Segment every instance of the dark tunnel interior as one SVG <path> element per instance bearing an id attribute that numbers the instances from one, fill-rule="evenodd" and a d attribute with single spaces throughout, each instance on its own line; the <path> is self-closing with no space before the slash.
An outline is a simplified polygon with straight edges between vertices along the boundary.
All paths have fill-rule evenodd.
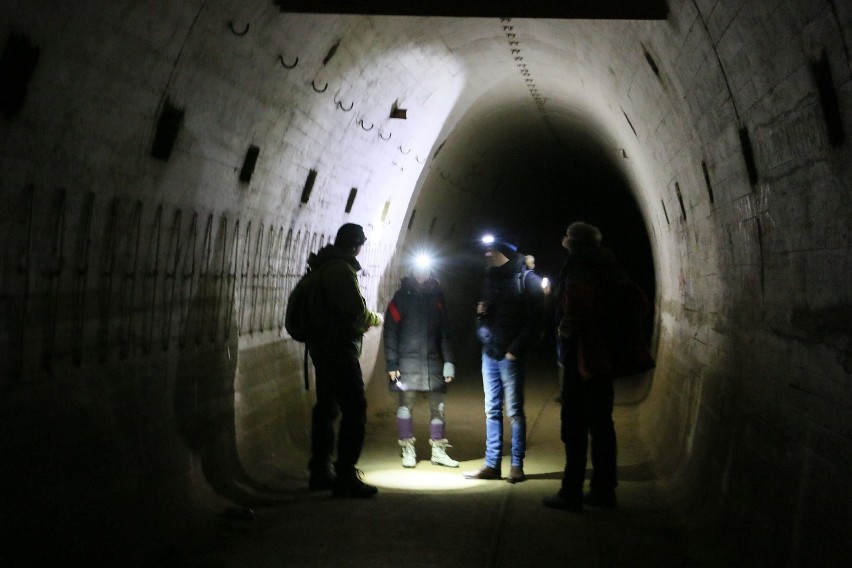
<path id="1" fill-rule="evenodd" d="M 444 170 L 433 171 L 424 181 L 420 199 L 411 206 L 417 213 L 411 228 L 401 236 L 405 250 L 416 251 L 437 247 L 444 252 L 437 273 L 450 289 L 460 317 L 454 319 L 454 336 L 467 347 L 462 351 L 476 358 L 477 350 L 469 339 L 474 337 L 472 316 L 484 268 L 479 241 L 484 234 L 492 234 L 514 240 L 523 254 L 535 256 L 537 274 L 552 280 L 557 277 L 567 254 L 560 242 L 568 225 L 577 220 L 599 226 L 603 235 L 603 245 L 612 251 L 625 271 L 642 289 L 653 304 L 656 292 L 654 258 L 647 227 L 636 203 L 635 192 L 623 174 L 621 161 L 629 159 L 620 149 L 607 147 L 602 138 L 576 117 L 566 119 L 549 129 L 537 129 L 516 116 L 512 107 L 508 106 L 475 117 L 457 127 L 460 132 L 478 132 L 452 160 L 447 169 L 463 173 L 455 184 L 452 175 L 442 177 Z M 447 215 L 453 217 L 455 225 L 449 231 L 435 231 Z M 653 336 L 653 319 L 645 321 L 647 337 Z M 553 322 L 546 316 L 548 341 L 553 331 Z M 555 298 L 547 298 L 548 315 L 552 310 Z M 408 268 L 405 263 L 410 257 L 403 258 L 403 272 Z M 477 364 L 475 360 L 467 363 L 473 367 Z"/>
<path id="2" fill-rule="evenodd" d="M 681 536 L 648 511 L 680 516 L 677 524 L 741 566 L 839 566 L 852 557 L 852 379 L 852 165 L 847 134 L 852 128 L 852 2 L 837 0 L 623 0 L 455 2 L 190 0 L 180 2 L 0 0 L 0 536 L 16 545 L 0 554 L 28 567 L 38 555 L 59 564 L 72 555 L 105 566 L 131 555 L 144 566 L 148 549 L 180 547 L 183 536 L 208 529 L 226 545 L 241 540 L 303 552 L 303 566 L 340 566 L 339 550 L 326 545 L 321 514 L 343 513 L 362 566 L 395 565 L 411 540 L 390 541 L 369 510 L 306 494 L 316 377 L 303 344 L 285 330 L 286 305 L 312 254 L 331 242 L 343 223 L 362 224 L 367 237 L 356 278 L 367 310 L 383 313 L 415 251 L 433 249 L 450 308 L 461 379 L 456 458 L 473 464 L 481 461 L 482 385 L 473 315 L 485 268 L 479 240 L 485 232 L 515 240 L 543 277 L 555 278 L 566 259 L 560 241 L 568 224 L 580 220 L 600 227 L 606 245 L 654 305 L 646 328 L 657 367 L 616 387 L 616 410 L 628 450 L 623 453 L 625 507 L 618 515 L 548 522 L 540 498 L 557 487 L 564 460 L 555 380 L 535 393 L 541 424 L 530 463 L 535 482 L 488 492 L 457 479 L 446 497 L 393 485 L 372 503 L 402 522 L 393 505 L 410 499 L 437 516 L 456 497 L 472 515 L 453 517 L 449 540 L 460 555 L 511 548 L 518 556 L 460 562 L 463 566 L 531 565 L 515 545 L 567 527 L 566 554 L 576 545 L 602 566 L 634 566 L 642 551 L 665 555 Z M 395 400 L 388 397 L 382 329 L 375 325 L 364 333 L 359 363 L 370 398 L 368 478 L 382 469 L 398 475 Z M 275 493 L 286 493 L 287 505 L 250 525 L 245 511 Z M 544 336 L 539 354 L 548 374 L 555 366 L 552 336 Z M 203 556 L 189 566 L 252 565 Z M 306 539 L 264 539 L 278 527 Z M 642 523 L 663 538 L 655 541 L 631 530 Z M 468 530 L 477 535 L 474 548 L 454 533 Z M 676 566 L 702 565 L 686 556 Z"/>

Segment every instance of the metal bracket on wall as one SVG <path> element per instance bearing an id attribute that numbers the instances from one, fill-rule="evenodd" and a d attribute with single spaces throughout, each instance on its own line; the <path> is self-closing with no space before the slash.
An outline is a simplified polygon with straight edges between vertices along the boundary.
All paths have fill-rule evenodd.
<path id="1" fill-rule="evenodd" d="M 284 59 L 283 55 L 278 55 L 278 59 L 283 67 L 287 69 L 292 69 L 294 68 L 298 65 L 299 61 L 299 57 L 296 57 L 295 61 L 290 65 L 287 64 Z"/>
<path id="2" fill-rule="evenodd" d="M 243 31 L 237 31 L 234 26 L 234 21 L 232 20 L 228 22 L 228 26 L 230 30 L 234 35 L 239 36 L 245 36 L 248 32 L 251 24 L 247 22 Z"/>
<path id="3" fill-rule="evenodd" d="M 335 100 L 336 106 L 345 112 L 347 112 L 351 111 L 354 106 L 354 101 L 351 102 L 349 108 L 345 108 L 342 103 L 343 102 L 339 101 Z"/>

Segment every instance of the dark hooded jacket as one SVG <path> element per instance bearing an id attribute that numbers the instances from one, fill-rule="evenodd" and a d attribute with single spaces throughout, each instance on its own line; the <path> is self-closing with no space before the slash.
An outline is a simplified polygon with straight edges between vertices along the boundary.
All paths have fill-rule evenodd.
<path id="1" fill-rule="evenodd" d="M 499 267 L 487 267 L 480 299 L 486 306 L 486 315 L 477 317 L 477 334 L 483 346 L 483 352 L 490 357 L 501 360 L 507 352 L 521 358 L 541 335 L 544 297 L 540 276 L 526 269 L 523 256 L 515 253 L 507 263 Z"/>
<path id="2" fill-rule="evenodd" d="M 576 365 L 577 369 L 571 369 L 569 375 L 578 374 L 581 379 L 621 376 L 653 368 L 654 363 L 641 334 L 641 319 L 647 316 L 650 306 L 644 294 L 617 265 L 614 255 L 603 247 L 581 250 L 568 256 L 559 278 L 558 305 L 556 314 L 558 327 L 557 352 L 560 364 L 564 366 Z"/>
<path id="3" fill-rule="evenodd" d="M 399 384 L 395 381 L 389 382 L 389 390 L 434 391 L 447 391 L 444 379 L 444 363 L 453 363 L 453 357 L 449 342 L 448 310 L 437 279 L 431 278 L 419 285 L 413 277 L 404 277 L 387 308 L 384 326 L 384 345 L 387 371 L 400 371 Z"/>
<path id="4" fill-rule="evenodd" d="M 309 341 L 326 341 L 347 343 L 356 347 L 360 353 L 362 336 L 369 328 L 380 324 L 379 315 L 369 310 L 361 293 L 357 273 L 361 268 L 359 261 L 335 245 L 327 245 L 315 254 L 311 254 L 307 263 L 318 279 L 317 294 L 313 295 L 311 305 L 313 336 Z"/>

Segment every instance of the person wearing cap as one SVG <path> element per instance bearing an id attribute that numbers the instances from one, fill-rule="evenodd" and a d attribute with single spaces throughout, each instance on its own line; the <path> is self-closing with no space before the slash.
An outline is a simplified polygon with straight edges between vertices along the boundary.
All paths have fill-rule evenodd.
<path id="1" fill-rule="evenodd" d="M 507 479 L 512 484 L 526 479 L 523 467 L 526 448 L 526 420 L 524 406 L 525 365 L 529 347 L 539 336 L 542 328 L 543 294 L 540 277 L 531 270 L 526 269 L 524 256 L 518 253 L 516 245 L 507 239 L 497 239 L 486 245 L 485 254 L 487 266 L 480 299 L 477 305 L 477 334 L 482 344 L 482 372 L 485 402 L 486 426 L 486 444 L 484 465 L 478 470 L 465 472 L 464 476 L 469 479 L 494 480 L 502 478 L 503 422 L 504 407 L 511 420 L 511 465 Z"/>
<path id="2" fill-rule="evenodd" d="M 650 307 L 641 289 L 633 285 L 608 248 L 601 246 L 602 234 L 597 227 L 580 221 L 569 224 L 561 244 L 569 252 L 558 280 L 558 303 L 555 316 L 557 327 L 557 356 L 561 378 L 561 435 L 566 457 L 561 486 L 557 494 L 543 498 L 542 502 L 545 507 L 581 512 L 585 505 L 609 508 L 616 508 L 617 464 L 617 442 L 613 419 L 614 397 L 613 377 L 617 376 L 618 344 L 624 337 L 624 317 L 630 310 L 616 300 L 619 284 L 630 283 L 627 289 L 634 290 L 640 313 Z M 589 492 L 584 492 L 588 452 L 591 454 L 592 473 Z"/>
<path id="3" fill-rule="evenodd" d="M 311 306 L 315 329 L 305 341 L 316 371 L 316 402 L 312 412 L 311 451 L 309 489 L 314 490 L 330 489 L 335 497 L 369 498 L 377 493 L 377 488 L 363 482 L 356 467 L 364 444 L 367 404 L 360 360 L 363 334 L 371 327 L 382 326 L 382 315 L 369 310 L 360 289 L 357 274 L 361 267 L 356 258 L 367 240 L 361 225 L 346 223 L 339 228 L 334 243 L 309 256 L 308 264 L 312 272 L 317 271 L 319 276 L 317 301 Z M 334 423 L 339 414 L 341 418 L 338 433 L 336 462 L 332 466 L 331 457 L 335 438 Z"/>
<path id="4" fill-rule="evenodd" d="M 431 416 L 429 427 L 432 464 L 455 468 L 460 464 L 447 454 L 448 442 L 445 431 L 445 396 L 448 384 L 454 380 L 455 372 L 449 338 L 448 310 L 443 293 L 427 259 L 419 257 L 410 274 L 402 278 L 400 287 L 395 293 L 387 308 L 383 333 L 386 364 L 390 391 L 398 394 L 397 424 L 398 428 L 398 443 L 401 449 L 402 467 L 413 468 L 417 465 L 413 419 L 413 411 L 419 393 L 428 393 Z"/>

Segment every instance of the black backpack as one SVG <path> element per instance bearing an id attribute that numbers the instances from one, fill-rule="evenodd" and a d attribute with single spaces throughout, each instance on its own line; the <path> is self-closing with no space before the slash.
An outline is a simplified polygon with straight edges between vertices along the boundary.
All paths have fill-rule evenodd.
<path id="1" fill-rule="evenodd" d="M 636 375 L 652 369 L 657 365 L 650 351 L 647 338 L 644 332 L 644 323 L 650 312 L 650 304 L 642 289 L 629 278 L 621 278 L 614 283 L 610 289 L 610 293 L 608 341 L 613 359 L 613 377 L 620 377 Z"/>
<path id="2" fill-rule="evenodd" d="M 304 342 L 308 339 L 311 329 L 311 309 L 312 301 L 316 291 L 317 277 L 309 268 L 307 273 L 302 276 L 288 296 L 285 312 L 284 327 L 291 338 L 299 342 Z"/>

